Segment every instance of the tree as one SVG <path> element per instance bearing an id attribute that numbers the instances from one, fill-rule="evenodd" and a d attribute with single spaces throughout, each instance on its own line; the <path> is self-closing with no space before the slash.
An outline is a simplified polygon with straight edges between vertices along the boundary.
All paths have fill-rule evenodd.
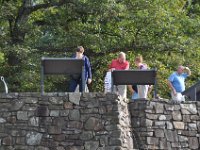
<path id="1" fill-rule="evenodd" d="M 1 34 L 0 45 L 2 55 L 0 59 L 0 69 L 2 74 L 8 77 L 12 91 L 39 91 L 39 83 L 40 58 L 43 56 L 57 57 L 70 56 L 76 46 L 82 45 L 86 48 L 86 53 L 91 59 L 93 66 L 94 82 L 92 88 L 95 92 L 103 89 L 103 75 L 107 69 L 108 63 L 115 57 L 117 52 L 122 51 L 128 53 L 128 58 L 131 62 L 133 68 L 134 66 L 132 59 L 138 54 L 142 54 L 151 68 L 156 67 L 159 69 L 159 89 L 162 95 L 166 96 L 168 91 L 165 81 L 167 77 L 175 68 L 179 63 L 191 66 L 194 74 L 189 82 L 188 86 L 198 80 L 199 73 L 200 41 L 199 35 L 200 5 L 198 0 L 176 0 L 172 1 L 154 0 L 126 0 L 122 1 L 118 0 L 21 0 L 9 0 L 7 1 L 1 0 L 0 15 Z M 49 90 L 54 89 L 66 89 L 60 86 L 65 80 L 65 78 L 59 78 L 55 84 L 49 83 L 47 87 Z"/>

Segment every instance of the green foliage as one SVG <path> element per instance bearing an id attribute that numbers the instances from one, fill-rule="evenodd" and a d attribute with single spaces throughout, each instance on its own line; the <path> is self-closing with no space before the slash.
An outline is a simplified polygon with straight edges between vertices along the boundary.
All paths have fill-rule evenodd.
<path id="1" fill-rule="evenodd" d="M 116 58 L 119 51 L 123 51 L 127 53 L 127 58 L 131 64 L 131 68 L 135 68 L 133 61 L 136 55 L 141 54 L 150 68 L 158 68 L 158 82 L 159 94 L 164 97 L 168 97 L 169 92 L 166 81 L 169 75 L 174 71 L 179 64 L 182 64 L 190 67 L 193 73 L 187 82 L 187 88 L 200 79 L 200 37 L 200 4 L 198 0 L 175 0 L 171 1 L 155 0 L 82 0 L 77 1 L 41 0 L 17 0 L 1 1 L 0 12 L 0 72 L 6 79 L 9 84 L 10 91 L 40 91 L 40 60 L 42 56 L 59 57 L 71 56 L 75 47 L 82 44 L 86 50 L 86 55 L 89 56 L 92 64 L 93 78 L 93 82 L 91 88 L 92 91 L 103 91 L 103 79 L 105 74 L 112 59 Z M 63 76 L 59 77 L 48 77 L 46 80 L 46 91 L 66 91 L 68 77 Z"/>
<path id="2" fill-rule="evenodd" d="M 3 63 L 5 60 L 4 53 L 1 53 L 0 51 L 0 64 L 4 64 Z"/>

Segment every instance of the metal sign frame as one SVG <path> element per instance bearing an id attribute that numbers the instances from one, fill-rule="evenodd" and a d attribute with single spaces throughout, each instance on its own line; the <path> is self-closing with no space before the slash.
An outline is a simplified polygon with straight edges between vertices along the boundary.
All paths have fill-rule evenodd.
<path id="1" fill-rule="evenodd" d="M 114 85 L 134 85 L 132 84 L 139 85 L 154 85 L 154 97 L 156 97 L 157 93 L 157 82 L 156 77 L 157 73 L 157 69 L 149 69 L 147 70 L 116 70 L 112 71 L 112 91 L 114 91 Z"/>
<path id="2" fill-rule="evenodd" d="M 198 81 L 198 82 L 190 87 L 181 93 L 184 95 L 190 99 L 188 100 L 195 101 L 200 101 L 200 95 L 199 97 L 200 87 L 200 81 Z"/>
<path id="3" fill-rule="evenodd" d="M 41 62 L 41 93 L 43 94 L 45 93 L 44 88 L 44 83 L 45 75 L 57 75 L 74 74 L 79 74 L 80 72 L 82 80 L 82 84 L 83 92 L 85 91 L 85 73 L 84 69 L 85 69 L 84 65 L 84 61 L 83 59 L 67 58 L 56 58 L 42 57 Z"/>

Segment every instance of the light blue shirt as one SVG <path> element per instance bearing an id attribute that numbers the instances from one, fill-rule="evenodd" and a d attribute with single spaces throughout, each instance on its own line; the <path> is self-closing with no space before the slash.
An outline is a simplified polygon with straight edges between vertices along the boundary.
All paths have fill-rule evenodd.
<path id="1" fill-rule="evenodd" d="M 175 73 L 172 73 L 168 79 L 172 84 L 173 87 L 175 88 L 176 92 L 183 92 L 185 89 L 185 80 L 188 76 L 188 74 L 186 73 L 178 74 L 177 72 L 173 72 Z"/>

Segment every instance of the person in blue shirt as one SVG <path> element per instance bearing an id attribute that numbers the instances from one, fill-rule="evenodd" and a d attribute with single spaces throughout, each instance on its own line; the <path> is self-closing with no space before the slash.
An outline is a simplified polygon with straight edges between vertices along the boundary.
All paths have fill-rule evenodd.
<path id="1" fill-rule="evenodd" d="M 128 88 L 131 94 L 131 99 L 134 100 L 138 99 L 138 92 L 137 85 L 128 85 Z"/>
<path id="2" fill-rule="evenodd" d="M 81 59 L 85 60 L 84 61 L 85 78 L 85 82 L 86 84 L 90 84 L 92 81 L 92 75 L 90 62 L 88 57 L 84 55 L 84 48 L 82 46 L 78 46 L 80 47 L 77 47 L 76 52 L 76 54 L 72 56 L 72 58 Z M 75 92 L 77 85 L 79 85 L 79 92 L 83 92 L 84 90 L 82 89 L 82 85 L 81 74 L 73 74 L 70 76 L 71 78 L 69 86 L 69 92 Z"/>
<path id="3" fill-rule="evenodd" d="M 191 72 L 189 68 L 187 68 L 189 67 L 179 66 L 176 72 L 172 73 L 168 79 L 168 83 L 169 87 L 171 90 L 172 101 L 173 100 L 178 101 L 185 101 L 184 97 L 181 93 L 185 90 L 185 79 L 192 74 L 191 73 Z"/>

